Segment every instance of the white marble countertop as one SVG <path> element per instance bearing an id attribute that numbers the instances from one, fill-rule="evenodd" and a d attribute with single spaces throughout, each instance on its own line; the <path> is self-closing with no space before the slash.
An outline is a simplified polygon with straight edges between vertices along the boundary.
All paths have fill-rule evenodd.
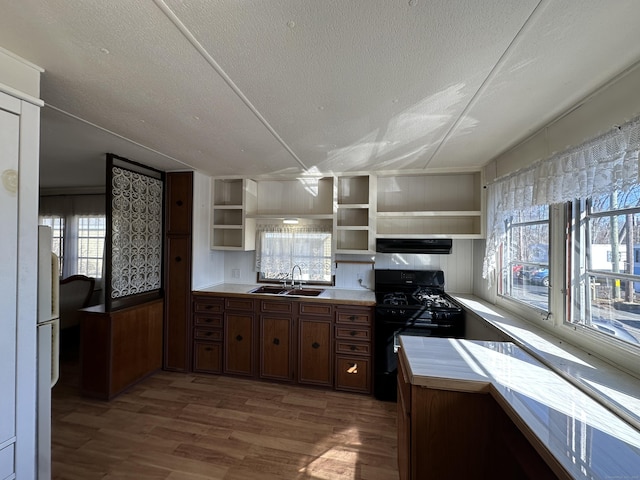
<path id="1" fill-rule="evenodd" d="M 400 340 L 407 373 L 412 384 L 437 389 L 491 394 L 517 425 L 521 420 L 531 431 L 522 433 L 529 437 L 533 435 L 547 449 L 574 479 L 640 479 L 640 432 L 592 398 L 558 375 L 513 343 L 410 336 L 401 336 Z"/>
<path id="2" fill-rule="evenodd" d="M 638 429 L 640 429 L 640 381 L 635 377 L 617 368 L 613 365 L 537 327 L 511 313 L 471 295 L 457 295 L 453 297 L 467 310 L 499 330 L 507 340 L 516 344 L 544 363 L 552 370 L 597 399 L 607 407 L 615 412 Z"/>
<path id="3" fill-rule="evenodd" d="M 317 301 L 358 305 L 367 306 L 371 306 L 375 305 L 375 295 L 373 291 L 366 289 L 362 289 L 356 290 L 317 286 L 308 286 L 309 289 L 325 289 L 320 295 L 307 297 L 291 295 L 279 295 L 250 293 L 251 290 L 261 286 L 261 284 L 238 284 L 224 283 L 194 290 L 195 294 L 208 294 L 224 296 L 240 296 L 267 297 L 285 299 L 294 299 L 297 301 Z"/>

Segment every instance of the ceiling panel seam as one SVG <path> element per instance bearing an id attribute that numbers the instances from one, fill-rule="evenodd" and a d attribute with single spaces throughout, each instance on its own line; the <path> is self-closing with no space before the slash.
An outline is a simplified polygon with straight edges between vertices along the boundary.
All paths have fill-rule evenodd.
<path id="1" fill-rule="evenodd" d="M 467 114 L 486 90 L 495 77 L 512 53 L 514 49 L 520 42 L 523 36 L 532 26 L 541 15 L 544 10 L 549 3 L 548 0 L 540 0 L 511 41 L 474 94 L 464 108 L 458 117 L 455 122 L 453 122 L 441 141 L 427 160 L 423 168 L 426 169 L 465 118 Z"/>
<path id="2" fill-rule="evenodd" d="M 305 171 L 309 171 L 308 167 L 302 161 L 293 150 L 276 131 L 238 87 L 211 55 L 163 0 L 154 0 L 155 5 L 159 8 L 205 60 L 216 72 L 229 87 L 273 136 L 303 169 Z"/>
<path id="3" fill-rule="evenodd" d="M 45 103 L 45 108 L 49 108 L 69 117 L 84 123 L 90 126 L 134 145 L 150 152 L 178 163 L 190 169 L 194 169 L 194 167 L 183 161 L 139 143 L 91 122 L 68 112 L 49 103 Z"/>

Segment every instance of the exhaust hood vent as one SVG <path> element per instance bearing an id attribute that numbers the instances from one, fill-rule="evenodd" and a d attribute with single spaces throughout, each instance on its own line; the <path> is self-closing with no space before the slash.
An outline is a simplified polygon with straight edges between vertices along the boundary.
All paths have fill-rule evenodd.
<path id="1" fill-rule="evenodd" d="M 404 253 L 427 254 L 450 254 L 452 247 L 452 239 L 402 239 L 378 238 L 376 241 L 376 251 L 382 253 Z"/>

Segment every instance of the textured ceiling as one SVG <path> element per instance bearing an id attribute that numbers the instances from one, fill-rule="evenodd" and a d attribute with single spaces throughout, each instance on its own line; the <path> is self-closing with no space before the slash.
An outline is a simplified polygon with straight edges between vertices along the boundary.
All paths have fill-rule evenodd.
<path id="1" fill-rule="evenodd" d="M 216 1 L 196 0 L 74 0 L 0 0 L 0 45 L 44 68 L 42 97 L 46 103 L 42 117 L 41 187 L 97 185 L 104 176 L 104 153 L 112 152 L 165 170 L 191 168 L 213 175 L 258 175 L 312 171 L 325 173 L 350 171 L 476 169 L 549 122 L 612 77 L 640 60 L 640 3 L 636 0 L 325 0 Z"/>

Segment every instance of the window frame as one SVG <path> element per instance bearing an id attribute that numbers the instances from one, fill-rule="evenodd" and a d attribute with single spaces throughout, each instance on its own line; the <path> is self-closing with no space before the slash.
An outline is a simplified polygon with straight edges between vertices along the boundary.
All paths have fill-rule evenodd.
<path id="1" fill-rule="evenodd" d="M 582 348 L 592 352 L 603 358 L 619 363 L 626 364 L 630 355 L 636 357 L 640 356 L 640 343 L 634 344 L 617 338 L 600 331 L 590 325 L 592 304 L 589 289 L 585 284 L 585 279 L 594 274 L 608 278 L 635 277 L 640 283 L 640 275 L 615 274 L 597 269 L 590 269 L 587 263 L 587 253 L 591 254 L 589 219 L 610 216 L 614 211 L 618 215 L 629 213 L 640 213 L 640 206 L 630 208 L 626 207 L 598 212 L 590 212 L 592 199 L 588 199 L 577 199 L 566 204 L 568 224 L 566 240 L 567 244 L 567 261 L 572 266 L 568 270 L 566 313 L 565 318 L 560 327 L 572 336 L 572 341 Z M 577 312 L 581 321 L 573 321 Z M 582 301 L 586 307 L 579 307 Z M 588 320 L 584 317 L 589 316 Z"/>
<path id="2" fill-rule="evenodd" d="M 551 242 L 552 235 L 551 206 L 547 205 L 547 219 L 528 220 L 513 222 L 505 222 L 505 239 L 502 243 L 499 250 L 498 257 L 499 274 L 497 281 L 497 296 L 496 303 L 505 307 L 513 311 L 526 318 L 543 318 L 548 319 L 551 314 L 551 286 L 554 278 L 552 270 L 552 256 L 554 248 Z M 507 275 L 506 284 L 510 287 L 514 286 L 512 270 L 514 264 L 520 264 L 534 266 L 544 266 L 548 269 L 550 286 L 548 288 L 547 305 L 546 309 L 513 296 L 504 291 L 505 281 Z M 511 242 L 513 238 L 512 233 L 514 228 L 520 228 L 547 224 L 548 234 L 548 263 L 534 262 L 515 261 L 508 258 Z M 541 208 L 541 205 L 534 208 Z"/>
<path id="3" fill-rule="evenodd" d="M 292 250 L 289 260 L 290 267 L 287 272 L 280 272 L 283 274 L 277 278 L 269 277 L 265 277 L 260 269 L 257 269 L 256 276 L 257 283 L 265 283 L 269 284 L 280 283 L 286 281 L 290 283 L 296 275 L 292 276 L 293 269 L 296 265 L 301 267 L 302 272 L 299 275 L 304 275 L 305 271 L 304 266 L 308 262 L 300 261 L 301 257 L 296 258 Z M 300 234 L 314 234 L 326 236 L 330 238 L 323 240 L 329 244 L 329 255 L 323 255 L 323 257 L 330 267 L 333 261 L 333 247 L 334 237 L 333 232 L 329 230 L 325 231 L 318 230 L 317 232 L 300 232 Z M 325 281 L 317 280 L 303 280 L 303 284 L 308 285 L 332 286 L 335 280 L 331 268 L 328 275 L 329 279 Z M 280 232 L 269 230 L 259 230 L 255 233 L 258 237 L 256 247 L 262 249 L 264 242 L 262 237 L 265 233 L 275 234 L 281 233 L 285 235 L 286 231 Z M 295 231 L 296 227 L 291 227 L 285 230 Z M 262 251 L 258 254 L 263 257 Z"/>

